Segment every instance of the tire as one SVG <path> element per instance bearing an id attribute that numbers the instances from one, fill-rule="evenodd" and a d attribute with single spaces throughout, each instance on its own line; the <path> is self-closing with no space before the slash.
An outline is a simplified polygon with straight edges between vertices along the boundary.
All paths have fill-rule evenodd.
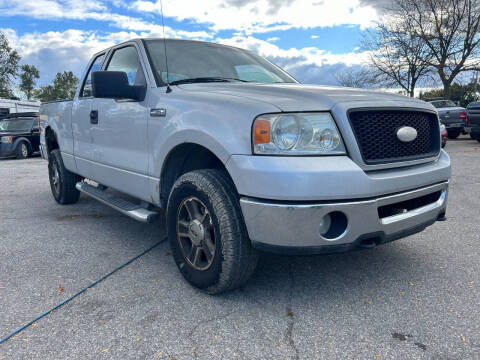
<path id="1" fill-rule="evenodd" d="M 222 171 L 210 169 L 191 171 L 181 176 L 175 183 L 169 197 L 167 209 L 167 232 L 174 260 L 183 276 L 191 285 L 211 294 L 217 294 L 240 287 L 249 279 L 254 272 L 258 261 L 258 252 L 252 248 L 240 207 L 238 195 L 229 177 Z"/>
<path id="2" fill-rule="evenodd" d="M 81 181 L 81 177 L 67 170 L 65 167 L 59 150 L 55 149 L 50 152 L 48 158 L 49 162 L 48 163 L 49 177 L 52 194 L 56 201 L 60 204 L 72 204 L 78 201 L 80 193 L 75 186 L 78 181 Z"/>
<path id="3" fill-rule="evenodd" d="M 25 159 L 29 157 L 31 153 L 30 148 L 28 143 L 24 141 L 21 141 L 17 146 L 15 150 L 16 158 L 19 159 Z"/>
<path id="4" fill-rule="evenodd" d="M 447 130 L 449 140 L 450 139 L 454 139 L 458 138 L 458 135 L 459 137 L 461 131 L 459 130 Z"/>

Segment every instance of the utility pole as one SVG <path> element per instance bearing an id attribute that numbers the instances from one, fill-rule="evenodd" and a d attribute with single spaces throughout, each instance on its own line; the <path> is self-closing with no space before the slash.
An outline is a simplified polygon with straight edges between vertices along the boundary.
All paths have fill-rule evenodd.
<path id="1" fill-rule="evenodd" d="M 480 83 L 479 85 L 479 76 L 480 70 L 478 70 L 476 71 L 475 80 L 475 90 L 477 94 L 480 92 L 479 87 Z"/>

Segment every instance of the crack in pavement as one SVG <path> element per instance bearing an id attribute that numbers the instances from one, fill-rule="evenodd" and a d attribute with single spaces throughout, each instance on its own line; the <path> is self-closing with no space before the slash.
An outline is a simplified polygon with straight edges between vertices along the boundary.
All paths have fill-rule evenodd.
<path id="1" fill-rule="evenodd" d="M 295 321 L 294 314 L 292 308 L 293 297 L 295 284 L 295 280 L 293 272 L 293 264 L 290 260 L 289 267 L 289 271 L 288 273 L 290 285 L 290 289 L 288 299 L 288 304 L 286 308 L 287 322 L 287 326 L 285 336 L 285 338 L 290 347 L 293 349 L 295 354 L 294 359 L 299 360 L 299 353 L 293 338 L 293 332 Z"/>
<path id="2" fill-rule="evenodd" d="M 237 311 L 237 309 L 233 309 L 227 313 L 220 316 L 214 317 L 209 319 L 205 321 L 200 321 L 194 326 L 192 328 L 187 334 L 187 338 L 191 341 L 194 346 L 194 350 L 198 350 L 197 345 L 195 341 L 192 337 L 196 330 L 202 325 L 206 325 L 210 323 L 215 322 L 226 319 L 228 317 Z M 194 353 L 194 358 L 198 358 L 198 353 Z"/>

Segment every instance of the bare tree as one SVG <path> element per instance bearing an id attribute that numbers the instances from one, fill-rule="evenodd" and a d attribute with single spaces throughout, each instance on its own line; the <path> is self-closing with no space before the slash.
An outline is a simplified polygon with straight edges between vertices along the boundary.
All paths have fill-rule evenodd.
<path id="1" fill-rule="evenodd" d="M 444 96 L 449 98 L 451 85 L 456 76 L 461 72 L 480 69 L 480 0 L 397 0 L 390 10 L 393 17 L 400 19 L 407 24 L 411 32 L 420 38 L 429 49 L 432 56 L 425 58 L 436 71 L 444 87 Z"/>
<path id="2" fill-rule="evenodd" d="M 356 69 L 349 67 L 343 71 L 336 74 L 336 79 L 338 83 L 342 86 L 354 88 L 369 88 L 374 86 L 375 82 L 374 77 L 372 77 L 372 73 L 370 69 L 363 67 L 359 69 Z"/>
<path id="3" fill-rule="evenodd" d="M 431 71 L 430 61 L 432 56 L 430 49 L 424 44 L 423 40 L 410 29 L 407 22 L 404 19 L 387 15 L 380 20 L 374 30 L 368 32 L 364 38 L 362 43 L 362 47 L 370 52 L 370 66 L 375 70 L 377 81 L 386 86 L 400 86 L 409 96 L 413 97 L 416 86 L 419 80 L 428 75 Z"/>

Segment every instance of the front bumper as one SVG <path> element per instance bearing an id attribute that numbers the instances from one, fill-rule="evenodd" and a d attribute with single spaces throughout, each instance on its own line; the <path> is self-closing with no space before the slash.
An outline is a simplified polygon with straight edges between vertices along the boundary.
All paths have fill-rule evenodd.
<path id="1" fill-rule="evenodd" d="M 15 155 L 15 148 L 14 144 L 8 144 L 0 143 L 0 157 L 9 157 Z"/>
<path id="2" fill-rule="evenodd" d="M 309 203 L 278 202 L 242 197 L 240 202 L 250 238 L 254 247 L 271 252 L 294 254 L 311 254 L 341 252 L 363 247 L 372 247 L 378 244 L 404 237 L 420 231 L 445 215 L 448 191 L 448 182 L 443 182 L 414 190 L 371 199 L 355 201 L 307 202 Z M 321 225 L 325 215 L 335 212 L 344 214 L 347 221 L 344 229 L 335 238 L 326 238 L 320 234 Z M 395 209 L 393 214 L 387 212 Z M 385 214 L 385 209 L 389 209 Z"/>

